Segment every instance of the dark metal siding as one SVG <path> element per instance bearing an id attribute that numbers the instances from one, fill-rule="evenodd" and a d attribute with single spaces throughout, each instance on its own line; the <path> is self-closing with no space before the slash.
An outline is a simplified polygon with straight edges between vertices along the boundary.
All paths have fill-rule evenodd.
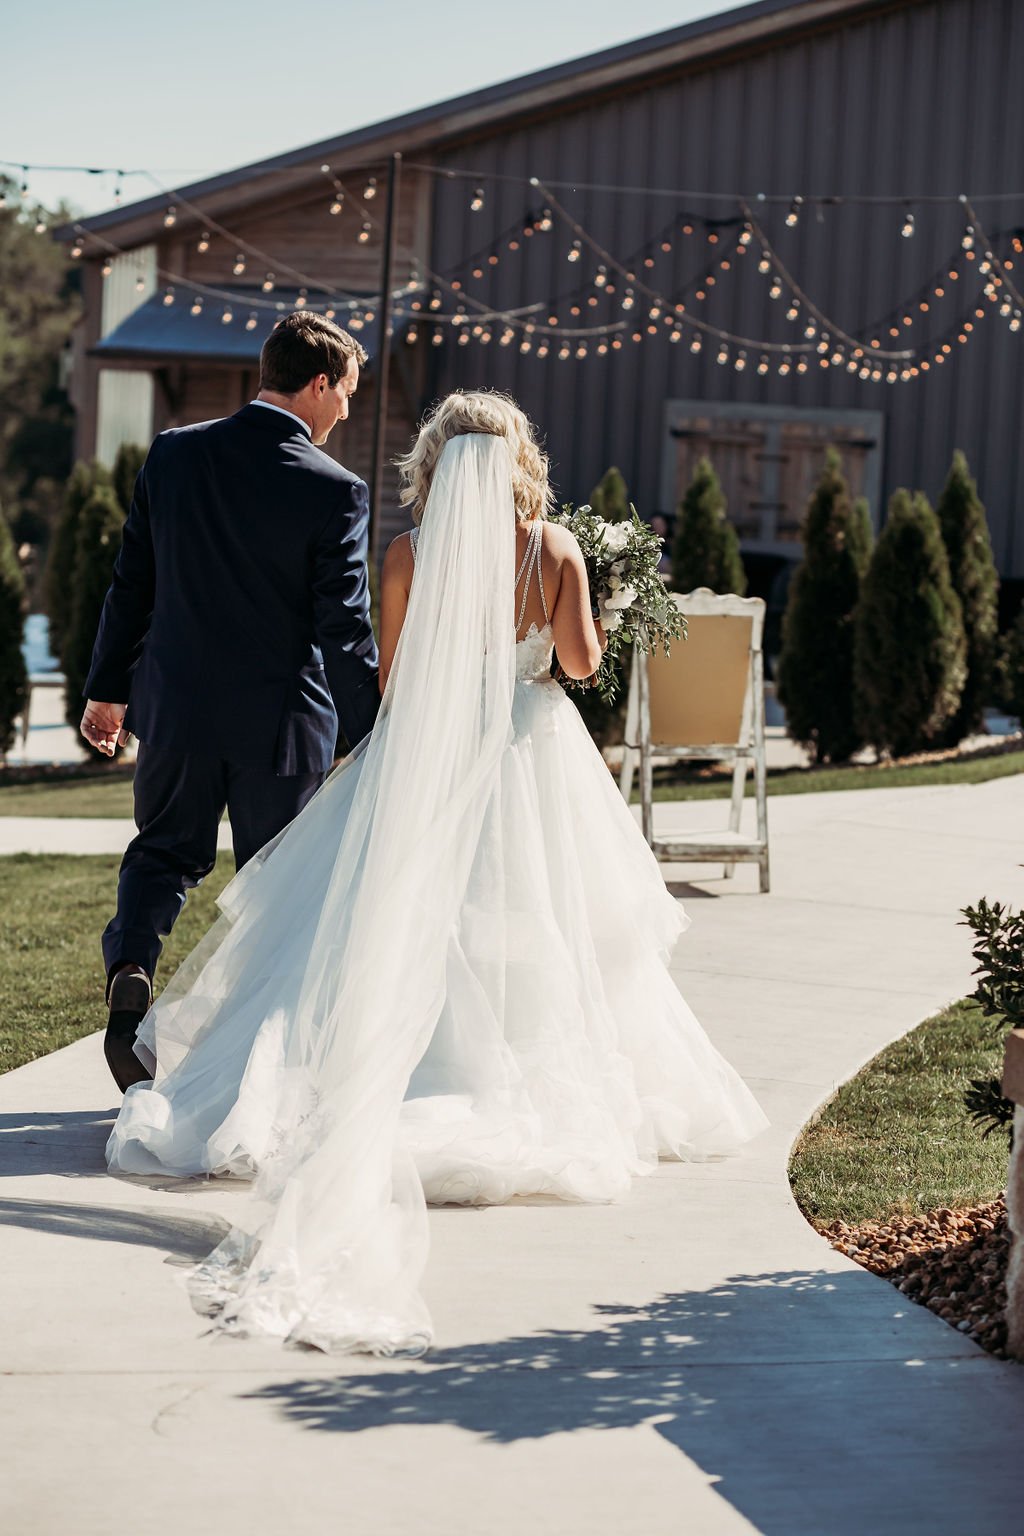
<path id="1" fill-rule="evenodd" d="M 932 0 L 872 14 L 747 58 L 659 82 L 447 149 L 437 162 L 497 173 L 664 187 L 810 193 L 987 193 L 1024 184 L 1018 152 L 1024 138 L 1024 4 L 1019 0 Z M 814 364 L 806 377 L 757 376 L 755 355 L 743 375 L 717 365 L 708 343 L 698 358 L 663 334 L 603 358 L 541 360 L 498 345 L 432 348 L 433 392 L 484 384 L 511 390 L 546 432 L 561 497 L 582 500 L 610 462 L 620 465 L 641 508 L 656 507 L 664 441 L 664 401 L 694 398 L 885 412 L 884 496 L 900 485 L 919 487 L 935 500 L 956 446 L 966 452 L 989 513 L 997 559 L 1005 575 L 1024 576 L 1024 468 L 1021 459 L 1023 330 L 1013 335 L 993 307 L 967 346 L 957 346 L 946 365 L 905 384 L 872 383 Z M 806 211 L 796 232 L 784 228 L 785 209 L 775 204 L 764 224 L 799 283 L 848 330 L 861 335 L 930 276 L 958 245 L 963 222 L 957 207 L 918 207 L 916 237 L 901 240 L 899 207 L 826 207 L 822 224 Z M 434 209 L 434 267 L 456 273 L 461 253 L 488 241 L 535 202 L 528 188 L 488 182 L 486 210 L 470 213 L 471 183 L 438 179 Z M 504 308 L 571 289 L 587 262 L 567 264 L 565 237 L 537 237 L 471 291 Z M 680 208 L 672 198 L 562 192 L 563 202 L 623 260 Z M 742 272 L 726 275 L 700 313 L 736 331 L 781 341 L 799 337 L 749 256 Z M 1024 197 L 1012 203 L 978 203 L 993 235 L 1024 223 Z M 682 285 L 702 264 L 697 237 L 675 255 L 669 284 Z M 956 285 L 958 301 L 925 318 L 936 328 L 964 309 L 967 280 Z M 728 212 L 706 202 L 694 211 Z M 1024 260 L 1014 270 L 1024 285 Z M 916 324 L 911 338 L 930 333 Z"/>

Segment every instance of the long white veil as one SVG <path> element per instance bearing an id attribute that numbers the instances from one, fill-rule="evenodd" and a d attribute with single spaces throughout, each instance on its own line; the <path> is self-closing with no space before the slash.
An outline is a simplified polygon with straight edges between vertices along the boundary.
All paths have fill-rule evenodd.
<path id="1" fill-rule="evenodd" d="M 275 1147 L 261 1167 L 247 1216 L 189 1277 L 193 1300 L 227 1331 L 268 1333 L 334 1350 L 417 1353 L 428 1345 L 432 1328 L 418 1288 L 427 1253 L 426 1201 L 412 1158 L 399 1142 L 399 1115 L 410 1076 L 429 1042 L 444 1000 L 446 955 L 511 727 L 514 674 L 514 513 L 509 449 L 504 438 L 470 433 L 447 442 L 439 457 L 424 515 L 408 612 L 378 724 L 353 766 L 333 774 L 295 825 L 315 814 L 329 837 L 331 793 L 344 773 L 358 773 L 358 781 L 306 955 L 296 1007 L 284 1024 Z M 257 862 L 249 879 L 266 878 Z M 228 887 L 225 909 L 239 896 Z M 264 870 L 273 870 L 275 842 Z"/>

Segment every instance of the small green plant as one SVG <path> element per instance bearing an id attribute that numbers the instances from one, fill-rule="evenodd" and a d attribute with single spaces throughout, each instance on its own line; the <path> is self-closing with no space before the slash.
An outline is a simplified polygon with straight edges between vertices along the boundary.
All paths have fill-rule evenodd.
<path id="1" fill-rule="evenodd" d="M 786 710 L 789 735 L 805 746 L 815 763 L 846 761 L 864 744 L 855 724 L 853 673 L 854 616 L 871 551 L 872 533 L 867 501 L 851 501 L 837 450 L 828 448 L 821 476 L 807 507 L 802 532 L 804 556 L 790 586 L 777 679 L 779 697 Z"/>
<path id="2" fill-rule="evenodd" d="M 983 897 L 976 906 L 963 908 L 964 923 L 973 931 L 976 986 L 972 995 L 985 1018 L 995 1020 L 1000 1030 L 1024 1027 L 1024 911 L 1016 914 L 999 902 L 990 904 Z M 1004 1097 L 999 1078 L 972 1079 L 963 1101 L 974 1123 L 983 1129 L 983 1136 L 1012 1125 L 1014 1104 Z"/>
<path id="3" fill-rule="evenodd" d="M 621 471 L 613 465 L 606 472 L 598 484 L 591 493 L 589 504 L 594 513 L 603 520 L 610 523 L 621 522 L 629 519 L 631 510 L 627 485 Z"/>
<path id="4" fill-rule="evenodd" d="M 680 505 L 672 553 L 672 585 L 675 592 L 686 593 L 703 586 L 718 594 L 734 593 L 743 597 L 747 589 L 747 579 L 743 565 L 736 531 L 726 516 L 726 501 L 717 476 L 709 460 L 702 456 L 696 464 L 692 481 Z"/>
<path id="5" fill-rule="evenodd" d="M 966 680 L 956 713 L 944 729 L 942 740 L 954 747 L 965 737 L 983 730 L 985 704 L 990 703 L 996 654 L 997 615 L 999 580 L 993 558 L 985 511 L 963 452 L 956 450 L 945 486 L 935 508 L 949 560 L 951 581 L 961 605 L 966 642 Z"/>

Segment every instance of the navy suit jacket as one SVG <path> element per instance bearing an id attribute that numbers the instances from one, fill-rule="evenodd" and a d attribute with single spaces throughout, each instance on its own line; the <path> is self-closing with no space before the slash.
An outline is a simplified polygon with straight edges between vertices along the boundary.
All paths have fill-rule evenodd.
<path id="1" fill-rule="evenodd" d="M 156 438 L 138 478 L 110 588 L 106 596 L 84 694 L 95 701 L 127 703 L 125 727 L 147 744 L 172 747 L 286 775 L 325 772 L 332 764 L 339 723 L 353 746 L 371 729 L 379 707 L 377 650 L 370 621 L 367 574 L 368 499 L 366 484 L 314 446 L 299 422 L 255 403 L 231 417 L 164 432 Z"/>

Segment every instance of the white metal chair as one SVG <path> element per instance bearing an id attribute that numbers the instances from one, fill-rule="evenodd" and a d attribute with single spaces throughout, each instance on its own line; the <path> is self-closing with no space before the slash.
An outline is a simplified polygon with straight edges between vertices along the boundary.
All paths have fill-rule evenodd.
<path id="1" fill-rule="evenodd" d="M 628 704 L 620 788 L 628 802 L 635 772 L 639 765 L 643 834 L 656 856 L 667 862 L 725 862 L 725 876 L 732 876 L 736 862 L 757 862 L 761 892 L 770 890 L 765 748 L 763 638 L 765 607 L 763 599 L 721 595 L 702 588 L 672 597 L 687 619 L 688 639 L 675 642 L 669 656 L 660 651 L 649 657 L 635 651 Z M 728 828 L 718 832 L 703 830 L 680 834 L 668 842 L 654 836 L 652 792 L 653 756 L 728 761 L 734 763 Z M 754 766 L 757 833 L 752 837 L 740 832 L 747 764 Z"/>

